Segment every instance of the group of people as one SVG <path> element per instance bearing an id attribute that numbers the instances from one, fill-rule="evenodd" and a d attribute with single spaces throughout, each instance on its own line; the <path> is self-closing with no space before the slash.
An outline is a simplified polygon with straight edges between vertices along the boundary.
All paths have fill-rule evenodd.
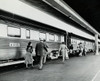
<path id="1" fill-rule="evenodd" d="M 35 50 L 36 54 L 36 61 L 39 65 L 39 69 L 42 69 L 43 67 L 43 63 L 47 62 L 46 61 L 46 54 L 48 51 L 47 47 L 48 49 L 48 47 L 45 42 L 45 40 L 41 39 L 40 38 L 40 42 L 36 44 Z M 32 56 L 33 48 L 32 44 L 30 41 L 27 46 L 26 51 L 25 60 L 26 68 L 29 68 L 31 64 L 31 67 L 35 67 L 33 65 L 34 60 Z"/>
<path id="2" fill-rule="evenodd" d="M 86 50 L 85 43 L 83 47 L 82 43 L 79 43 L 77 47 L 77 50 L 78 56 L 83 56 L 84 55 L 85 57 L 86 53 Z"/>
<path id="3" fill-rule="evenodd" d="M 36 57 L 35 61 L 36 59 L 36 61 L 39 65 L 39 66 L 40 71 L 43 67 L 43 63 L 46 63 L 46 59 L 48 50 L 48 45 L 46 44 L 46 40 L 40 39 L 40 42 L 37 43 L 35 49 Z M 26 51 L 25 60 L 26 68 L 27 68 L 31 67 L 29 66 L 34 67 L 33 64 L 34 60 L 32 56 L 33 48 L 32 44 L 30 41 L 27 46 Z M 62 56 L 62 62 L 63 62 L 67 59 L 69 59 L 68 52 L 72 53 L 73 46 L 70 46 L 69 50 L 68 48 L 64 42 L 62 42 L 59 49 L 59 52 Z M 83 49 L 82 44 L 83 43 L 80 43 L 77 48 L 78 57 L 79 56 L 80 56 L 84 55 L 85 57 L 86 53 L 85 45 Z"/>
<path id="4" fill-rule="evenodd" d="M 46 40 L 40 39 L 40 42 L 37 43 L 35 47 L 36 59 L 35 59 L 38 64 L 38 69 L 40 69 L 40 71 L 43 67 L 43 63 L 47 62 L 46 61 L 46 58 L 48 50 L 48 45 L 46 44 Z M 31 67 L 29 66 L 34 67 L 33 64 L 34 60 L 32 56 L 33 48 L 32 44 L 30 41 L 27 46 L 26 51 L 25 60 L 26 68 L 27 68 Z M 63 63 L 65 61 L 65 59 L 69 59 L 68 54 L 68 49 L 64 42 L 61 43 L 63 44 L 61 44 L 59 50 L 59 54 L 60 52 L 63 58 L 62 61 Z"/>

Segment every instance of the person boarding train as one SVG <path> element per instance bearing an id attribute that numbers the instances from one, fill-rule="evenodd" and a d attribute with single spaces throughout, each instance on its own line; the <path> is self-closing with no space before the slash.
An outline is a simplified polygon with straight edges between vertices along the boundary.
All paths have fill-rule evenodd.
<path id="1" fill-rule="evenodd" d="M 34 60 L 32 56 L 33 48 L 32 43 L 30 41 L 27 46 L 26 51 L 25 60 L 26 68 L 30 68 L 29 67 L 30 64 L 33 68 L 33 62 Z"/>
<path id="2" fill-rule="evenodd" d="M 63 58 L 62 62 L 63 61 L 64 63 L 65 59 L 69 59 L 68 54 L 68 50 L 69 50 L 63 41 L 62 44 L 60 46 L 59 51 L 61 54 Z"/>
<path id="3" fill-rule="evenodd" d="M 40 38 L 40 42 L 36 44 L 35 50 L 36 54 L 37 61 L 39 65 L 39 66 L 40 71 L 43 67 L 43 62 L 45 57 L 45 53 L 46 47 L 43 41 L 45 40 L 41 39 Z"/>

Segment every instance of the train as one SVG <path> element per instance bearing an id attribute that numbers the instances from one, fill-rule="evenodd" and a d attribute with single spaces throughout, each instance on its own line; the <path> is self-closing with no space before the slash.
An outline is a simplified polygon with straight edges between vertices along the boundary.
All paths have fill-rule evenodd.
<path id="1" fill-rule="evenodd" d="M 53 58 L 54 54 L 57 54 L 60 46 L 61 42 L 65 42 L 69 49 L 69 45 L 72 44 L 73 44 L 73 51 L 74 51 L 78 50 L 76 48 L 78 47 L 76 47 L 79 42 L 86 43 L 86 44 L 88 51 L 91 50 L 93 50 L 94 45 L 94 41 L 89 40 L 76 35 L 69 32 L 67 32 L 64 30 L 53 27 L 49 25 L 45 24 L 35 21 L 31 20 L 32 19 L 25 18 L 21 16 L 16 15 L 6 11 L 0 10 L 1 14 L 0 12 L 0 64 L 8 63 L 10 61 L 14 62 L 15 61 L 24 60 L 24 57 L 26 53 L 26 48 L 29 41 L 31 41 L 33 45 L 33 52 L 32 54 L 34 58 L 35 56 L 35 49 L 36 43 L 38 43 L 40 38 L 45 39 L 48 46 L 49 47 L 48 50 L 50 54 L 49 55 L 50 58 Z M 58 58 L 59 54 L 57 57 Z M 53 55 L 50 55 L 51 54 Z"/>
<path id="2" fill-rule="evenodd" d="M 68 47 L 70 50 L 70 45 L 74 46 L 72 47 L 72 51 L 73 49 L 72 53 L 69 53 L 69 55 L 77 55 L 78 47 L 81 42 L 81 46 L 83 47 L 83 50 L 85 47 L 85 52 L 88 53 L 92 53 L 90 52 L 94 53 L 95 51 L 95 42 L 92 38 L 91 40 L 77 35 L 72 33 L 69 33 L 68 40 Z"/>

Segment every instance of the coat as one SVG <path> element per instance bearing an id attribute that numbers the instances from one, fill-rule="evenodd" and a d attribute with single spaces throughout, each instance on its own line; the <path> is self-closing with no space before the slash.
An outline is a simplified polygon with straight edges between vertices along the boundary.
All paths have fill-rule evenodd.
<path id="1" fill-rule="evenodd" d="M 46 48 L 44 43 L 42 42 L 40 42 L 36 44 L 35 51 L 37 56 L 43 56 L 45 54 L 45 50 Z"/>

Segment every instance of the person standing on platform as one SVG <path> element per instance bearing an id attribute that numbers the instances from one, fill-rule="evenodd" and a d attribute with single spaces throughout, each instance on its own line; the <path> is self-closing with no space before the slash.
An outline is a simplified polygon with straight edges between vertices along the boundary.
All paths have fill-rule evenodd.
<path id="1" fill-rule="evenodd" d="M 64 42 L 62 42 L 62 44 L 60 46 L 59 50 L 63 58 L 62 62 L 66 61 L 65 60 L 65 59 L 69 59 L 68 55 L 68 51 L 67 53 L 68 49 Z"/>
<path id="2" fill-rule="evenodd" d="M 41 40 L 40 38 L 40 42 L 36 44 L 35 50 L 36 54 L 36 58 L 39 65 L 39 67 L 40 71 L 43 67 L 43 61 L 45 54 L 44 56 L 45 52 L 45 48 L 46 49 L 45 45 L 42 38 Z"/>
<path id="3" fill-rule="evenodd" d="M 79 43 L 79 47 L 80 51 L 79 56 L 82 56 L 83 50 L 83 48 L 82 43 Z"/>
<path id="4" fill-rule="evenodd" d="M 82 55 L 86 56 L 86 47 L 84 43 L 84 45 L 83 51 Z"/>
<path id="5" fill-rule="evenodd" d="M 44 53 L 44 59 L 43 63 L 46 63 L 46 59 L 48 50 L 48 45 L 46 44 L 46 40 L 44 38 L 44 41 L 43 41 L 45 45 L 45 50 L 44 51 L 45 55 Z"/>
<path id="6" fill-rule="evenodd" d="M 29 67 L 30 64 L 33 68 L 33 62 L 34 60 L 32 56 L 33 48 L 32 43 L 30 41 L 27 46 L 26 51 L 25 60 L 26 68 L 30 68 Z"/>
<path id="7" fill-rule="evenodd" d="M 69 48 L 69 52 L 72 56 L 73 54 L 73 44 L 70 44 Z"/>

